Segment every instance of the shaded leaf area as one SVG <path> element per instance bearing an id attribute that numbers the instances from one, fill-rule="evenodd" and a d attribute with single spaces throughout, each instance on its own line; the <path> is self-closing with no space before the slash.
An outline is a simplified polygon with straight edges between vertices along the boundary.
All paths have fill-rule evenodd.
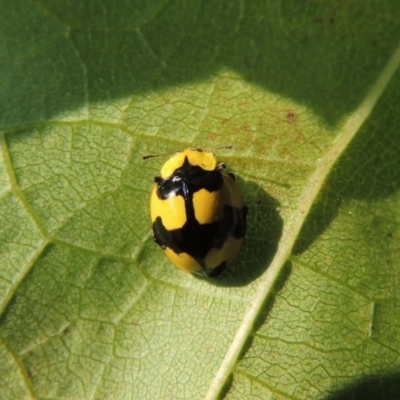
<path id="1" fill-rule="evenodd" d="M 345 400 L 350 398 L 356 400 L 373 400 L 378 398 L 384 400 L 397 399 L 400 388 L 400 376 L 398 372 L 397 374 L 389 374 L 382 376 L 367 376 L 351 385 L 347 388 L 327 397 L 327 400 Z"/>
<path id="2" fill-rule="evenodd" d="M 1 392 L 10 398 L 203 398 L 258 288 L 259 280 L 274 255 L 288 219 L 296 210 L 309 178 L 339 132 L 341 120 L 356 108 L 396 47 L 400 26 L 392 18 L 395 4 L 346 2 L 346 6 L 316 2 L 206 1 L 67 2 L 5 0 L 0 3 L 0 123 L 2 129 L 0 161 L 0 285 L 1 315 L 0 326 Z M 385 377 L 397 364 L 398 303 L 395 297 L 398 279 L 398 149 L 396 108 L 398 87 L 397 81 L 332 173 L 298 241 L 288 271 L 267 306 L 227 392 L 227 397 L 326 397 L 353 390 L 362 375 Z M 214 147 L 233 143 L 233 151 L 217 150 L 218 156 L 235 174 L 249 210 L 249 228 L 244 249 L 236 263 L 220 279 L 201 282 L 174 269 L 152 242 L 148 212 L 149 189 L 165 157 L 140 161 L 142 154 L 169 153 L 186 146 Z"/>
<path id="3" fill-rule="evenodd" d="M 377 106 L 369 120 L 332 171 L 318 200 L 305 223 L 294 250 L 291 276 L 275 299 L 275 304 L 262 327 L 256 332 L 250 349 L 238 366 L 228 398 L 247 395 L 264 390 L 272 396 L 282 394 L 296 398 L 308 397 L 333 399 L 390 398 L 398 389 L 396 378 L 400 368 L 400 320 L 399 283 L 400 267 L 400 197 L 399 193 L 400 159 L 400 136 L 397 131 L 398 112 L 395 104 L 400 84 L 399 73 Z"/>
<path id="4" fill-rule="evenodd" d="M 4 0 L 1 5 L 0 22 L 3 32 L 0 47 L 2 54 L 0 104 L 1 126 L 10 126 L 56 118 L 70 110 L 81 109 L 81 116 L 89 114 L 100 120 L 119 120 L 123 106 L 132 94 L 148 88 L 156 90 L 209 79 L 222 68 L 233 70 L 245 80 L 273 93 L 288 97 L 305 106 L 333 125 L 359 104 L 370 84 L 397 44 L 400 26 L 390 22 L 397 9 L 394 1 L 362 3 L 348 2 L 344 5 L 335 3 L 286 1 L 282 3 L 266 2 L 261 0 L 206 2 L 173 0 L 135 1 L 116 3 L 112 1 L 56 2 L 43 0 L 35 2 Z"/>

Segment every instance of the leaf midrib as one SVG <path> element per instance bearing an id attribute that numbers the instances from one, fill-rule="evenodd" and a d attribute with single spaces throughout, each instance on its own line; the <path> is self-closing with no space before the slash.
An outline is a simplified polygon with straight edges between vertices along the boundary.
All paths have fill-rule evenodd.
<path id="1" fill-rule="evenodd" d="M 322 187 L 333 166 L 344 152 L 369 116 L 400 65 L 400 42 L 392 56 L 360 104 L 343 122 L 338 130 L 340 132 L 333 142 L 331 147 L 321 159 L 317 161 L 317 165 L 314 173 L 309 180 L 298 203 L 300 207 L 294 212 L 288 221 L 274 258 L 261 278 L 257 292 L 246 311 L 241 324 L 213 380 L 205 397 L 206 400 L 216 400 L 219 396 L 229 377 L 247 340 L 251 334 L 254 324 L 268 296 L 272 294 L 273 288 L 287 261 L 303 224 Z"/>

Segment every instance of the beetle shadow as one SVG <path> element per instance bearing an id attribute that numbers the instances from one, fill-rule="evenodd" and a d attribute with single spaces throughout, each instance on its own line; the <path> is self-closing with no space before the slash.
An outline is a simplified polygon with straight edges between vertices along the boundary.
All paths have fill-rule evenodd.
<path id="1" fill-rule="evenodd" d="M 212 284 L 219 286 L 234 287 L 247 285 L 262 275 L 272 260 L 276 252 L 278 244 L 282 234 L 283 225 L 283 221 L 279 213 L 279 202 L 263 190 L 259 185 L 252 181 L 245 181 L 237 177 L 238 187 L 243 188 L 242 193 L 247 193 L 244 197 L 244 201 L 248 208 L 247 221 L 247 231 L 243 246 L 237 260 L 223 272 L 220 276 L 207 280 Z"/>
<path id="2" fill-rule="evenodd" d="M 400 398 L 400 373 L 398 372 L 379 375 L 372 375 L 366 376 L 355 382 L 341 389 L 325 398 L 325 400 L 373 400 L 377 399 L 384 400 L 392 400 Z"/>

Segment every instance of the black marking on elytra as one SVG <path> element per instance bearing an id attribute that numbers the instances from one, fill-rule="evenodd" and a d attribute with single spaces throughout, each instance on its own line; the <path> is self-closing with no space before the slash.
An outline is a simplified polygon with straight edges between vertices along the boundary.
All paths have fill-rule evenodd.
<path id="1" fill-rule="evenodd" d="M 225 206 L 224 217 L 222 220 L 207 224 L 200 224 L 194 217 L 193 203 L 187 200 L 186 204 L 187 220 L 183 227 L 169 231 L 164 226 L 161 217 L 157 217 L 153 224 L 154 240 L 163 248 L 170 247 L 176 254 L 186 253 L 192 256 L 200 265 L 204 265 L 204 260 L 209 251 L 213 248 L 221 248 L 229 237 L 235 230 L 235 209 L 229 206 Z"/>
<path id="2" fill-rule="evenodd" d="M 244 206 L 240 209 L 235 208 L 234 210 L 237 213 L 236 218 L 237 223 L 235 224 L 235 228 L 232 234 L 232 236 L 239 239 L 244 237 L 246 232 L 246 219 L 248 210 L 248 206 Z"/>
<path id="3" fill-rule="evenodd" d="M 193 203 L 193 194 L 201 189 L 205 189 L 210 192 L 221 190 L 223 183 L 223 177 L 219 171 L 206 171 L 200 167 L 191 165 L 186 157 L 183 165 L 175 171 L 170 178 L 158 180 L 157 194 L 160 199 L 165 200 L 172 196 L 182 196 L 185 202 L 186 220 L 185 224 L 180 228 L 168 231 L 165 227 L 160 216 L 156 218 L 153 224 L 153 240 L 164 249 L 168 247 L 177 254 L 186 253 L 193 257 L 204 270 L 197 275 L 217 276 L 226 268 L 226 261 L 210 271 L 205 269 L 204 260 L 210 250 L 214 248 L 221 249 L 227 240 L 232 236 L 239 239 L 245 236 L 247 207 L 239 208 L 224 204 L 223 219 L 202 225 L 196 220 Z"/>
<path id="4" fill-rule="evenodd" d="M 210 192 L 214 192 L 220 190 L 223 185 L 223 178 L 220 172 L 216 171 L 207 171 L 198 166 L 192 166 L 186 157 L 181 167 L 175 170 L 171 177 L 163 180 L 157 180 L 158 185 L 156 194 L 159 198 L 163 200 L 173 196 L 181 195 L 185 198 L 190 195 L 202 189 L 205 189 Z"/>
<path id="5" fill-rule="evenodd" d="M 239 238 L 243 238 L 245 231 L 246 223 L 242 209 L 235 208 L 228 205 L 224 206 L 224 216 L 221 220 L 207 224 L 200 224 L 194 217 L 193 205 L 191 201 L 186 202 L 187 220 L 182 228 L 171 230 L 167 230 L 164 226 L 161 217 L 157 217 L 153 224 L 154 241 L 164 249 L 167 247 L 171 248 L 176 254 L 186 253 L 191 256 L 204 268 L 204 260 L 210 250 L 214 248 L 221 249 L 227 240 L 232 236 Z"/>
<path id="6" fill-rule="evenodd" d="M 211 270 L 204 270 L 204 273 L 209 277 L 216 277 L 220 275 L 226 268 L 227 267 L 226 262 L 226 260 L 219 265 L 213 269 Z M 195 274 L 201 276 L 203 276 L 200 274 Z"/>

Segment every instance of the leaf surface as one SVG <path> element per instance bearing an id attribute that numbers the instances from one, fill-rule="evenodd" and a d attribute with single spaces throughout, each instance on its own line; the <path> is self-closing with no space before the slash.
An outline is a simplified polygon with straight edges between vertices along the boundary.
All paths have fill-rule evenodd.
<path id="1" fill-rule="evenodd" d="M 395 1 L 336 4 L 324 2 L 192 1 L 68 2 L 5 0 L 0 1 L 0 257 L 0 329 L 1 391 L 4 398 L 35 399 L 215 398 L 330 399 L 390 397 L 399 390 L 400 304 L 398 297 L 400 277 L 400 146 L 398 102 L 400 82 L 399 19 Z M 167 154 L 186 147 L 212 148 L 234 174 L 249 208 L 246 244 L 234 266 L 214 281 L 201 281 L 174 269 L 152 241 L 148 210 L 149 190 L 165 157 L 140 160 L 145 154 Z M 234 150 L 216 149 L 231 143 Z"/>

